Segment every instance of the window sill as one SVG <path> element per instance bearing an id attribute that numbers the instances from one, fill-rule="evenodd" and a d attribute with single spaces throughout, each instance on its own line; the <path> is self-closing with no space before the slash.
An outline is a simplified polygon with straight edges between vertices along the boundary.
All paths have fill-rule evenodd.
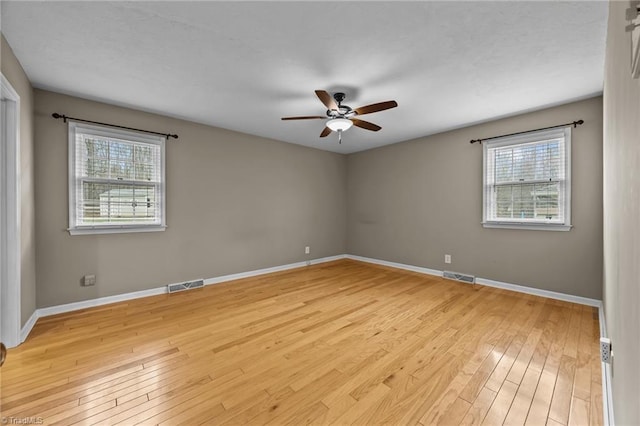
<path id="1" fill-rule="evenodd" d="M 521 223 L 499 222 L 483 222 L 482 224 L 484 228 L 493 228 L 510 229 L 529 230 L 552 231 L 570 231 L 572 227 L 571 225 L 560 224 L 538 223 L 537 224 L 531 223 Z"/>
<path id="2" fill-rule="evenodd" d="M 104 227 L 80 227 L 67 229 L 70 235 L 80 235 L 103 234 L 133 233 L 150 232 L 161 232 L 165 231 L 167 227 L 163 225 L 143 226 L 133 226 Z"/>

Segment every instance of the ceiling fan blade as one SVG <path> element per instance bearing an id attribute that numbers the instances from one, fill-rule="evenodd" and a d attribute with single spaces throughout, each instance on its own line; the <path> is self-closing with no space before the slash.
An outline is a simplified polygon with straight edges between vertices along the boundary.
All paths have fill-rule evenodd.
<path id="1" fill-rule="evenodd" d="M 366 121 L 354 118 L 351 119 L 351 120 L 355 126 L 372 131 L 378 131 L 382 128 L 381 127 L 373 123 Z"/>
<path id="2" fill-rule="evenodd" d="M 357 108 L 354 110 L 357 115 L 362 115 L 372 113 L 389 109 L 397 107 L 398 105 L 396 101 L 392 100 L 393 101 L 388 101 L 372 104 Z"/>
<path id="3" fill-rule="evenodd" d="M 322 132 L 321 131 L 320 137 L 325 137 L 329 135 L 332 131 L 330 128 L 326 127 L 325 127 Z"/>
<path id="4" fill-rule="evenodd" d="M 297 120 L 316 119 L 325 119 L 328 117 L 324 116 L 299 116 L 295 117 L 282 117 L 281 120 Z"/>
<path id="5" fill-rule="evenodd" d="M 338 109 L 338 105 L 329 93 L 323 90 L 316 90 L 315 92 L 317 96 L 324 105 L 330 110 L 336 110 Z"/>

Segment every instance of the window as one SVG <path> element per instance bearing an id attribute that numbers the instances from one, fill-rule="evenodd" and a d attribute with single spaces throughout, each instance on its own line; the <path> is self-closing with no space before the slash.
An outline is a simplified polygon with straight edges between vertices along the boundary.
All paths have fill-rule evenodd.
<path id="1" fill-rule="evenodd" d="M 497 227 L 523 229 L 558 230 L 567 231 L 571 229 L 570 212 L 570 162 L 571 128 L 567 127 L 492 140 L 484 143 L 484 209 L 483 226 L 493 228 Z"/>
<path id="2" fill-rule="evenodd" d="M 165 138 L 136 132 L 131 132 L 102 126 L 88 125 L 70 121 L 69 126 L 69 231 L 72 235 L 123 232 L 161 231 L 165 229 Z"/>

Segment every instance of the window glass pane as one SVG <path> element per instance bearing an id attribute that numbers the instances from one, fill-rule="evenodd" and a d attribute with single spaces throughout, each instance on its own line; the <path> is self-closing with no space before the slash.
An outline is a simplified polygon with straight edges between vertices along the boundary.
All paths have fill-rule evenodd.
<path id="1" fill-rule="evenodd" d="M 513 207 L 512 202 L 512 188 L 509 184 L 504 186 L 500 186 L 496 188 L 496 204 L 495 213 L 497 218 L 512 218 Z"/>
<path id="2" fill-rule="evenodd" d="M 549 158 L 548 173 L 549 178 L 554 180 L 559 179 L 564 179 L 564 150 L 559 141 L 552 141 L 548 146 L 549 154 Z"/>
<path id="3" fill-rule="evenodd" d="M 111 160 L 109 163 L 110 178 L 115 179 L 124 179 L 129 180 L 133 179 L 134 173 L 134 164 L 131 162 L 116 160 Z"/>
<path id="4" fill-rule="evenodd" d="M 145 145 L 138 143 L 96 137 L 88 135 L 83 135 L 84 149 L 82 156 L 84 160 L 83 175 L 89 177 L 102 179 L 137 180 L 159 182 L 160 178 L 160 147 L 155 145 Z"/>
<path id="5" fill-rule="evenodd" d="M 133 209 L 132 203 L 133 201 L 133 189 L 123 185 L 112 185 L 110 190 L 101 197 L 101 207 L 105 214 L 109 216 L 111 220 L 118 220 L 131 217 Z"/>
<path id="6" fill-rule="evenodd" d="M 106 140 L 98 139 L 87 136 L 85 136 L 84 140 L 87 158 L 98 158 L 107 159 L 109 156 L 109 145 Z"/>
<path id="7" fill-rule="evenodd" d="M 516 185 L 512 188 L 513 204 L 513 218 L 524 219 L 529 219 L 534 217 L 534 191 L 535 185 L 529 184 L 524 184 L 522 185 Z"/>
<path id="8" fill-rule="evenodd" d="M 536 156 L 536 146 L 520 146 L 513 149 L 513 173 L 514 181 L 529 181 L 534 179 Z"/>
<path id="9" fill-rule="evenodd" d="M 109 162 L 106 160 L 94 158 L 88 158 L 86 165 L 86 176 L 90 177 L 101 178 L 109 178 Z"/>
<path id="10" fill-rule="evenodd" d="M 136 145 L 135 148 L 135 159 L 136 163 L 151 163 L 153 160 L 153 156 L 152 147 L 148 146 L 144 146 Z"/>
<path id="11" fill-rule="evenodd" d="M 504 182 L 508 182 L 513 180 L 513 149 L 505 149 L 503 150 L 497 150 L 495 153 L 495 181 L 498 183 Z"/>
<path id="12" fill-rule="evenodd" d="M 82 151 L 78 154 L 85 159 L 84 166 L 81 170 L 81 173 L 85 176 L 103 178 L 108 177 L 108 166 L 109 146 L 106 141 L 82 135 L 79 149 Z"/>
<path id="13" fill-rule="evenodd" d="M 148 186 L 150 187 L 138 187 L 134 188 L 133 207 L 133 211 L 132 215 L 137 218 L 154 218 L 156 209 L 155 191 L 154 187 Z"/>
<path id="14" fill-rule="evenodd" d="M 82 207 L 83 221 L 87 224 L 137 223 L 144 222 L 154 222 L 156 218 L 156 186 L 136 186 L 132 185 L 88 182 L 82 182 L 84 201 Z"/>
<path id="15" fill-rule="evenodd" d="M 563 172 L 564 164 L 562 156 L 564 155 L 561 143 L 558 139 L 534 144 L 499 148 L 495 149 L 495 159 L 493 164 L 496 183 L 511 182 L 525 182 L 533 180 L 555 180 L 564 178 Z"/>
<path id="16" fill-rule="evenodd" d="M 153 177 L 153 165 L 149 164 L 143 164 L 135 163 L 135 180 L 142 180 L 151 181 Z"/>
<path id="17" fill-rule="evenodd" d="M 535 218 L 543 220 L 550 220 L 559 218 L 559 183 L 546 183 L 544 184 L 537 184 L 535 187 L 535 203 L 536 207 L 535 214 Z"/>
<path id="18" fill-rule="evenodd" d="M 114 141 L 112 139 L 109 143 L 110 151 L 110 159 L 115 160 L 120 160 L 129 162 L 133 162 L 133 146 L 131 143 L 127 143 L 119 141 Z"/>
<path id="19" fill-rule="evenodd" d="M 101 195 L 105 193 L 109 190 L 109 185 L 103 184 L 85 182 L 82 186 L 83 197 L 84 199 L 81 208 L 81 213 L 83 220 L 83 222 L 92 224 L 103 223 L 107 221 L 108 215 L 104 216 L 101 210 Z"/>
<path id="20" fill-rule="evenodd" d="M 538 180 L 549 179 L 550 163 L 549 148 L 547 144 L 541 144 L 536 146 L 536 156 L 537 160 L 535 164 L 535 179 Z"/>
<path id="21" fill-rule="evenodd" d="M 134 173 L 133 152 L 133 148 L 132 144 L 115 141 L 110 141 L 110 160 L 109 165 L 111 178 L 121 179 L 132 180 Z"/>

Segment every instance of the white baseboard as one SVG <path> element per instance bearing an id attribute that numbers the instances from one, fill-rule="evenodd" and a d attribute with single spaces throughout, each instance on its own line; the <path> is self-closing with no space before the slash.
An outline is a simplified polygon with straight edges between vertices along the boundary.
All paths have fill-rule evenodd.
<path id="1" fill-rule="evenodd" d="M 49 307 L 38 309 L 39 314 L 39 318 L 88 308 L 140 298 L 163 294 L 167 292 L 166 286 L 163 286 L 145 290 L 98 298 Z"/>
<path id="2" fill-rule="evenodd" d="M 346 258 L 354 260 L 386 266 L 410 271 L 431 275 L 443 277 L 442 276 L 443 271 L 442 271 L 411 265 L 387 261 L 371 258 L 348 254 Z"/>
<path id="3" fill-rule="evenodd" d="M 25 341 L 36 322 L 39 318 L 114 303 L 168 293 L 166 284 L 165 286 L 139 291 L 104 297 L 48 307 L 36 309 L 21 331 L 21 343 Z M 301 267 L 323 263 L 346 258 L 346 254 L 314 259 L 307 261 L 299 262 L 240 273 L 221 276 L 204 280 L 204 285 L 209 285 L 276 272 L 284 271 Z"/>
<path id="4" fill-rule="evenodd" d="M 596 307 L 600 307 L 602 302 L 598 300 L 556 292 L 492 280 L 476 277 L 476 283 L 482 285 L 509 290 L 521 293 L 530 294 L 553 299 L 566 301 Z M 410 265 L 354 255 L 345 256 L 350 259 L 406 270 L 431 275 L 442 276 L 443 271 Z"/>
<path id="5" fill-rule="evenodd" d="M 585 305 L 595 307 L 600 307 L 601 301 L 599 300 L 546 290 L 497 281 L 481 278 L 476 278 L 476 283 L 482 285 L 509 290 L 517 292 L 539 296 L 559 300 Z"/>
<path id="6" fill-rule="evenodd" d="M 20 337 L 20 343 L 24 342 L 28 336 L 35 324 L 37 320 L 40 316 L 39 315 L 39 311 L 37 308 L 32 314 L 28 320 L 24 325 L 21 330 Z"/>
<path id="7" fill-rule="evenodd" d="M 205 279 L 203 284 L 209 285 L 246 278 L 252 277 L 265 274 L 283 271 L 308 266 L 307 261 L 303 261 L 279 266 L 260 269 L 256 270 L 233 274 L 226 275 L 213 278 Z M 315 259 L 309 260 L 309 265 L 319 264 L 346 258 L 346 254 L 339 255 Z"/>

